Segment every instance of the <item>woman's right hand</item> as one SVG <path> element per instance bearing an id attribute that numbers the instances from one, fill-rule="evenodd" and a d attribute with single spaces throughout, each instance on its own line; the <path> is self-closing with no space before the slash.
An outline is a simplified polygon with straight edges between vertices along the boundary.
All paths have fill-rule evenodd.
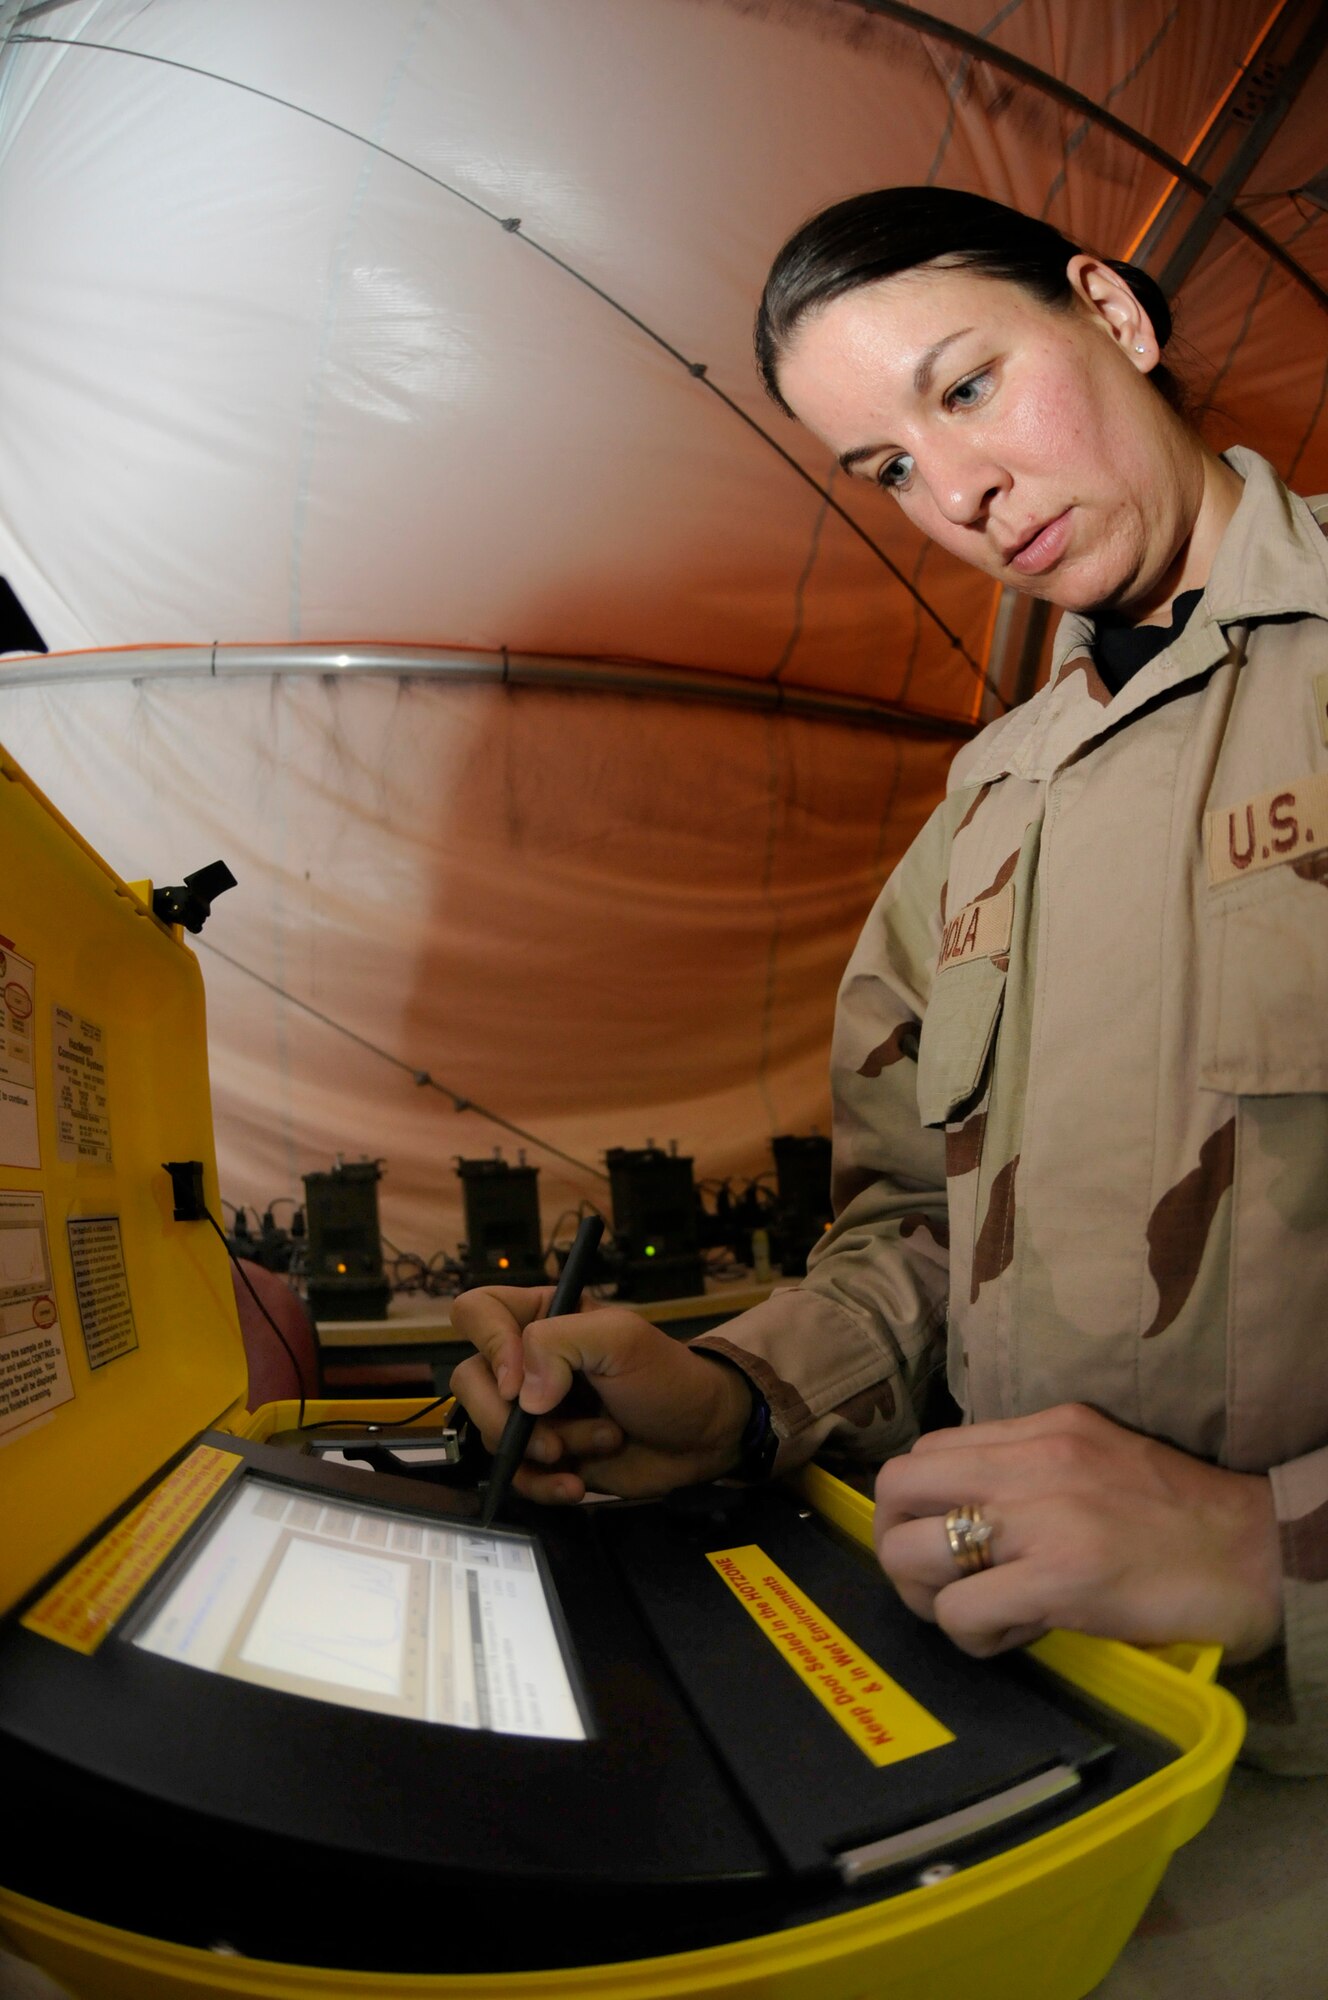
<path id="1" fill-rule="evenodd" d="M 451 1325 L 478 1350 L 452 1370 L 452 1388 L 491 1453 L 496 1448 L 514 1400 L 540 1419 L 513 1485 L 526 1499 L 555 1504 L 581 1501 L 588 1487 L 626 1497 L 650 1497 L 733 1472 L 751 1407 L 751 1391 L 740 1371 L 670 1338 L 662 1329 L 624 1308 L 591 1305 L 557 1319 L 547 1318 L 553 1287 L 534 1289 L 495 1287 L 470 1290 L 455 1300 Z"/>

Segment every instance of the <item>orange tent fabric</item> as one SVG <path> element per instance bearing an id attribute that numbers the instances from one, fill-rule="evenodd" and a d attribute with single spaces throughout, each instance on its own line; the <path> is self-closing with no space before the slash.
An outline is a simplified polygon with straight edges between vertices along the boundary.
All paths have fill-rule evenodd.
<path id="1" fill-rule="evenodd" d="M 528 1134 L 547 1226 L 582 1197 L 603 1198 L 603 1149 L 675 1139 L 705 1177 L 767 1171 L 771 1135 L 826 1126 L 825 1063 L 836 979 L 874 892 L 939 793 L 950 756 L 1011 669 L 989 587 L 921 543 L 887 502 L 835 480 L 821 450 L 764 401 L 750 364 L 750 316 L 769 257 L 793 225 L 831 199 L 890 180 L 968 186 L 1048 217 L 1085 246 L 1167 267 L 1218 187 L 1228 205 L 1178 288 L 1179 360 L 1214 405 L 1213 440 L 1253 442 L 1304 492 L 1328 487 L 1325 61 L 1309 40 L 1318 9 L 1298 4 L 950 0 L 929 10 L 840 0 L 487 0 L 485 5 L 242 0 L 145 10 L 133 0 L 7 6 L 0 41 L 0 569 L 51 652 L 0 666 L 0 738 L 123 875 L 173 881 L 221 853 L 240 879 L 202 936 L 223 1191 L 261 1206 L 340 1153 L 382 1157 L 385 1230 L 426 1255 L 462 1234 L 454 1161 Z M 501 668 L 524 655 L 544 662 L 543 685 L 478 681 L 445 663 Z M 698 688 L 751 689 L 761 709 L 699 700 Z M 852 717 L 802 712 L 807 697 L 853 697 Z"/>

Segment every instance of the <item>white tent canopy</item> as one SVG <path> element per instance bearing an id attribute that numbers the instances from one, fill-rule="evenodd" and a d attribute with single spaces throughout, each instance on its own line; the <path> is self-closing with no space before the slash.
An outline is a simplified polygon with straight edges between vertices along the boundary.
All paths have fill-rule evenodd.
<path id="1" fill-rule="evenodd" d="M 388 1234 L 428 1253 L 461 1234 L 452 1160 L 528 1134 L 546 1216 L 590 1193 L 606 1146 L 676 1138 L 704 1175 L 761 1172 L 772 1134 L 826 1125 L 825 1061 L 835 981 L 874 891 L 935 800 L 956 744 L 1016 676 L 1018 638 L 982 581 L 921 544 L 889 503 L 834 482 L 824 452 L 764 400 L 750 361 L 751 312 L 770 256 L 796 222 L 828 201 L 882 182 L 943 182 L 1012 202 L 1108 255 L 1138 254 L 1177 292 L 1182 366 L 1215 400 L 1213 439 L 1253 442 L 1303 491 L 1328 487 L 1328 231 L 1321 9 L 1302 4 L 1039 0 L 920 9 L 847 0 L 227 0 L 0 0 L 0 570 L 50 652 L 0 667 L 0 737 L 123 875 L 170 881 L 222 854 L 240 878 L 203 935 L 223 1191 L 262 1204 L 341 1153 L 382 1157 Z"/>

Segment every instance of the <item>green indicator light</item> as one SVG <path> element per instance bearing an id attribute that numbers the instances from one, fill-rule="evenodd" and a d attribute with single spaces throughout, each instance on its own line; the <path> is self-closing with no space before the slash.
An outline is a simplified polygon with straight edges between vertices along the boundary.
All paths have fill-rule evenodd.
<path id="1" fill-rule="evenodd" d="M 645 1255 L 652 1258 L 656 1253 L 656 1247 L 652 1244 L 645 1245 Z"/>

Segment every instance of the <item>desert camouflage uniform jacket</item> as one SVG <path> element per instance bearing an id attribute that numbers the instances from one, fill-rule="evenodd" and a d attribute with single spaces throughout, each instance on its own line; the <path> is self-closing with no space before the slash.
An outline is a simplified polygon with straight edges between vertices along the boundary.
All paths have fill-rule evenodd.
<path id="1" fill-rule="evenodd" d="M 1262 458 L 1232 450 L 1246 487 L 1187 627 L 1113 698 L 1096 674 L 1085 620 L 1063 617 L 1050 685 L 960 751 L 942 802 L 878 898 L 841 985 L 832 1057 L 836 1217 L 803 1282 L 697 1342 L 735 1360 L 767 1396 L 781 1443 L 775 1470 L 789 1469 L 824 1446 L 878 1459 L 910 1446 L 925 1381 L 944 1355 L 952 1393 L 971 1420 L 1005 1418 L 1077 1400 L 1209 1461 L 1271 1475 L 1283 1542 L 1289 1711 L 1250 1732 L 1252 1753 L 1281 1770 L 1328 1770 L 1328 539 L 1328 504 L 1291 497 Z"/>

